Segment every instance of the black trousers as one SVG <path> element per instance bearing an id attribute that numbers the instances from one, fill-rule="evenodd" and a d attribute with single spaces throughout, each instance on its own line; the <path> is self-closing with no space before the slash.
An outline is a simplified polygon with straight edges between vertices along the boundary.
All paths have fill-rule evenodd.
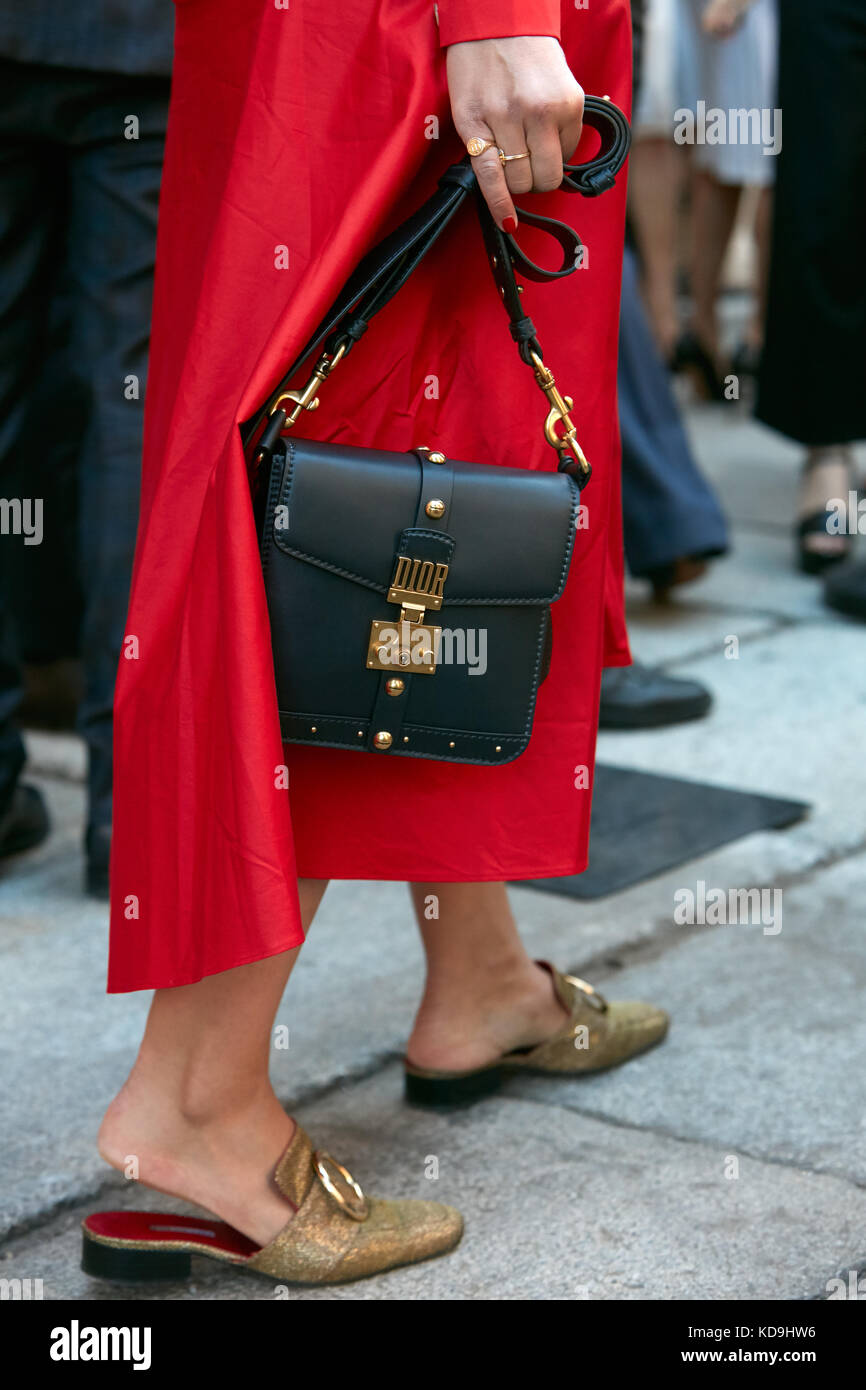
<path id="1" fill-rule="evenodd" d="M 0 815 L 8 802 L 24 757 L 13 719 L 21 694 L 18 661 L 22 649 L 32 660 L 81 652 L 85 686 L 78 724 L 89 750 L 89 824 L 111 823 L 112 691 L 123 634 L 138 515 L 142 413 L 146 375 L 158 198 L 169 91 L 168 78 L 132 77 L 0 61 L 0 498 L 42 499 L 44 537 L 40 546 L 25 546 L 23 535 L 0 534 Z"/>
<path id="2" fill-rule="evenodd" d="M 783 0 L 780 11 L 779 105 L 782 110 L 782 140 L 776 189 L 766 337 L 756 414 L 763 421 L 805 445 L 844 443 L 866 437 L 866 85 L 866 5 L 856 0 Z"/>

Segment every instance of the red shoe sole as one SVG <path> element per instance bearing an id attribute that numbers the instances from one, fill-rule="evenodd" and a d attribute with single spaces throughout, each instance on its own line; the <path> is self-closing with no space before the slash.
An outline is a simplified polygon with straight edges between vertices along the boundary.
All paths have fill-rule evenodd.
<path id="1" fill-rule="evenodd" d="M 202 1255 L 241 1265 L 260 1248 L 252 1241 L 226 1223 L 201 1217 L 142 1211 L 94 1212 L 82 1222 L 82 1270 L 93 1277 L 114 1280 L 178 1279 L 190 1276 L 192 1255 Z"/>

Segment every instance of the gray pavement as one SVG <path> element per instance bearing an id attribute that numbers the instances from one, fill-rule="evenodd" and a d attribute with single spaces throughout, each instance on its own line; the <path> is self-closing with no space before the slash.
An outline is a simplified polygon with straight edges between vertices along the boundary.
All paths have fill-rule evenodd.
<path id="1" fill-rule="evenodd" d="M 422 959 L 402 885 L 332 884 L 280 1012 L 290 1047 L 273 1053 L 274 1082 L 289 1108 L 374 1191 L 440 1198 L 462 1208 L 468 1225 L 461 1248 L 445 1260 L 334 1291 L 292 1290 L 297 1299 L 659 1299 L 821 1299 L 836 1273 L 866 1266 L 866 1082 L 864 1078 L 866 933 L 859 893 L 866 893 L 863 755 L 866 702 L 866 629 L 833 617 L 822 607 L 817 584 L 792 572 L 790 530 L 798 454 L 731 406 L 706 409 L 690 417 L 697 450 L 735 520 L 735 552 L 664 607 L 652 605 L 637 585 L 630 593 L 630 627 L 637 656 L 704 679 L 717 698 L 709 719 L 670 730 L 601 736 L 600 756 L 608 762 L 808 800 L 813 814 L 791 830 L 753 835 L 603 901 L 580 903 L 526 889 L 513 890 L 516 909 L 531 950 L 592 978 L 612 996 L 652 998 L 672 1011 L 673 1027 L 664 1046 L 618 1070 L 578 1081 L 521 1078 L 470 1112 L 434 1117 L 402 1104 L 399 1060 L 422 979 Z M 270 1282 L 198 1262 L 191 1285 L 119 1290 L 89 1282 L 78 1270 L 77 1222 L 93 1205 L 178 1207 L 108 1173 L 92 1147 L 99 1116 L 130 1065 L 147 1004 L 146 997 L 104 995 L 106 911 L 80 896 L 81 751 L 75 740 L 39 734 L 31 738 L 31 764 L 50 802 L 57 829 L 45 847 L 12 863 L 0 884 L 0 1068 L 0 1277 L 43 1278 L 46 1298 L 263 1299 L 275 1296 Z M 760 925 L 676 925 L 674 894 L 701 881 L 721 889 L 768 888 L 782 891 L 781 931 L 764 933 Z M 430 1155 L 438 1158 L 439 1178 L 427 1178 Z"/>

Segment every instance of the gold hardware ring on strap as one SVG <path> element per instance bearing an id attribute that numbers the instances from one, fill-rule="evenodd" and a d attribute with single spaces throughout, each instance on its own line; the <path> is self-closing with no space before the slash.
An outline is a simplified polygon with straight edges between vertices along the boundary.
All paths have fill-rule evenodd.
<path id="1" fill-rule="evenodd" d="M 370 1211 L 367 1199 L 362 1189 L 345 1167 L 322 1150 L 317 1150 L 313 1155 L 313 1165 L 317 1176 L 325 1189 L 347 1216 L 358 1222 L 366 1222 Z"/>
<path id="2" fill-rule="evenodd" d="M 591 984 L 579 977 L 571 975 L 564 975 L 564 979 L 571 984 L 586 997 L 587 1002 L 600 1012 L 607 1012 L 609 1006 L 605 997 L 596 990 Z"/>

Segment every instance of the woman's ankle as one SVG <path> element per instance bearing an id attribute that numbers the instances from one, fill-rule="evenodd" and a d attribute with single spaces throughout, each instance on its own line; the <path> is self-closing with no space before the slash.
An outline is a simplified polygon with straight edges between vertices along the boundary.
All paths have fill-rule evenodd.
<path id="1" fill-rule="evenodd" d="M 272 1183 L 273 1170 L 295 1135 L 296 1125 L 274 1096 L 266 1111 L 241 1113 L 205 1124 L 193 1123 L 155 1104 L 148 1110 L 138 1097 L 133 1105 L 123 1091 L 108 1108 L 98 1135 L 98 1151 L 108 1164 L 145 1187 L 206 1209 L 261 1245 L 271 1240 L 290 1218 L 293 1210 Z"/>
<path id="2" fill-rule="evenodd" d="M 407 1048 L 407 1055 L 415 1065 L 451 1069 L 461 1069 L 483 1064 L 516 1047 L 533 1045 L 552 1035 L 565 1021 L 565 1012 L 555 995 L 550 975 L 528 959 L 520 970 L 491 971 L 478 978 L 475 988 L 466 990 L 464 980 L 450 998 L 445 987 L 425 991 Z"/>
<path id="3" fill-rule="evenodd" d="M 238 1147 L 238 1136 L 253 1136 L 267 1145 L 267 1135 L 281 1136 L 288 1142 L 294 1123 L 286 1114 L 269 1085 L 255 1088 L 243 1103 L 215 1105 L 212 1100 L 206 1104 L 181 1102 L 166 1090 L 143 1085 L 130 1078 L 108 1107 L 98 1133 L 97 1146 L 101 1155 L 113 1168 L 127 1169 L 131 1154 L 138 1154 L 145 1163 L 159 1164 L 192 1157 L 196 1153 Z M 141 1182 L 149 1182 L 145 1171 L 139 1175 Z"/>

